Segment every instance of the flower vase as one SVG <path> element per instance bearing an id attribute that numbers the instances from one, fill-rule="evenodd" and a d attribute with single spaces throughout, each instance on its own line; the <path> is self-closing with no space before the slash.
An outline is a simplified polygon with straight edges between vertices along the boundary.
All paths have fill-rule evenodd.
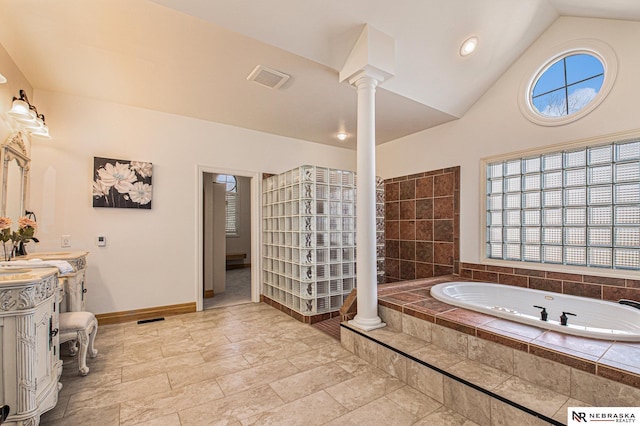
<path id="1" fill-rule="evenodd" d="M 4 260 L 7 261 L 11 261 L 13 257 L 14 253 L 14 249 L 13 242 L 11 241 L 7 241 L 2 243 L 3 248 Z"/>
<path id="2" fill-rule="evenodd" d="M 27 254 L 26 249 L 26 245 L 23 243 L 25 242 L 20 241 L 16 247 L 16 250 L 15 255 L 18 256 L 23 256 Z"/>

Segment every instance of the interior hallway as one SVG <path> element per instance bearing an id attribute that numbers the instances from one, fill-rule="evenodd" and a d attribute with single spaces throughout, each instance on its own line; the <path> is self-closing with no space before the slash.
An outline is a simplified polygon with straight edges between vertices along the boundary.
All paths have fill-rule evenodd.
<path id="1" fill-rule="evenodd" d="M 63 385 L 57 406 L 42 417 L 41 425 L 211 425 L 215 424 L 236 425 L 270 424 L 305 425 L 430 425 L 471 426 L 475 424 L 343 349 L 338 341 L 310 326 L 302 323 L 263 303 L 251 303 L 170 317 L 163 321 L 144 324 L 128 323 L 100 327 L 96 338 L 97 358 L 87 360 L 91 371 L 87 377 L 78 377 L 75 359 L 64 356 Z"/>
<path id="2" fill-rule="evenodd" d="M 203 298 L 203 310 L 222 307 L 227 307 L 251 302 L 251 268 L 229 269 L 225 274 L 225 291 L 210 298 Z"/>

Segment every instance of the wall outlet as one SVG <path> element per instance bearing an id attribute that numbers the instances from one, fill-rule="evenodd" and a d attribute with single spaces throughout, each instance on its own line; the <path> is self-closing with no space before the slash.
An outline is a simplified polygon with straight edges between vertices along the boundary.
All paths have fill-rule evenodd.
<path id="1" fill-rule="evenodd" d="M 61 247 L 66 248 L 71 246 L 71 236 L 69 235 L 62 235 L 61 238 Z"/>

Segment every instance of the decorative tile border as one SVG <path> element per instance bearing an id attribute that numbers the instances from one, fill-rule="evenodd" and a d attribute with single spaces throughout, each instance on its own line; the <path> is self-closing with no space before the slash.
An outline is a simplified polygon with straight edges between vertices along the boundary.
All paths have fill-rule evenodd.
<path id="1" fill-rule="evenodd" d="M 281 311 L 295 319 L 303 323 L 310 324 L 314 324 L 321 321 L 327 320 L 334 317 L 340 316 L 340 311 L 329 312 L 320 314 L 312 315 L 303 315 L 292 309 L 262 294 L 260 297 L 261 302 L 263 302 Z"/>
<path id="2" fill-rule="evenodd" d="M 504 284 L 548 291 L 584 297 L 613 301 L 623 299 L 640 300 L 640 280 L 607 277 L 527 269 L 496 266 L 462 262 L 460 266 L 460 277 L 470 280 Z"/>

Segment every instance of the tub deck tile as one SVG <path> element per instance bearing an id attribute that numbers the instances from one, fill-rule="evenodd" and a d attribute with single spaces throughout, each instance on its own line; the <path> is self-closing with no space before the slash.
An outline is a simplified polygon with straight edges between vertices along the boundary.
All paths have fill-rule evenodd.
<path id="1" fill-rule="evenodd" d="M 497 319 L 494 318 L 494 320 L 478 327 L 479 329 L 494 333 L 501 334 L 505 336 L 525 342 L 530 342 L 544 334 L 545 330 L 530 325 L 518 323 L 499 318 Z"/>
<path id="2" fill-rule="evenodd" d="M 532 342 L 533 344 L 561 351 L 578 356 L 584 356 L 585 358 L 598 360 L 603 356 L 612 345 L 612 341 L 599 340 L 565 334 L 553 331 L 547 331 Z"/>
<path id="3" fill-rule="evenodd" d="M 495 318 L 495 317 L 477 312 L 471 311 L 464 309 L 456 309 L 452 310 L 446 311 L 436 317 L 450 320 L 455 321 L 466 324 L 483 325 L 492 322 Z"/>

